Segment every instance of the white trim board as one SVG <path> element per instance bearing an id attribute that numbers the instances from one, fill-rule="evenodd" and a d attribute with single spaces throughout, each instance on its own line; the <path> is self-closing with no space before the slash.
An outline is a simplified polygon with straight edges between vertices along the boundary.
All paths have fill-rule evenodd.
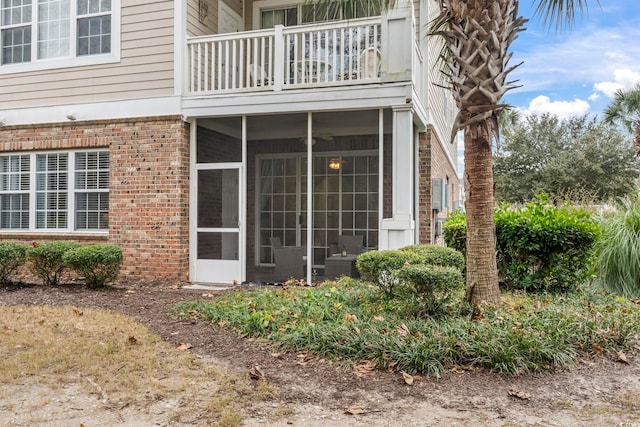
<path id="1" fill-rule="evenodd" d="M 68 116 L 72 115 L 77 121 L 96 120 L 172 115 L 181 115 L 180 97 L 163 97 L 161 98 L 152 98 L 81 104 L 75 104 L 19 109 L 0 110 L 0 122 L 5 126 L 18 125 L 52 123 L 70 121 Z"/>

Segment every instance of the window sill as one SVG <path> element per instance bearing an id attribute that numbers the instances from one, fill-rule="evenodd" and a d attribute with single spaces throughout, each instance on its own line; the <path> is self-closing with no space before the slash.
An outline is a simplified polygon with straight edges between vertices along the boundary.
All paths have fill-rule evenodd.
<path id="1" fill-rule="evenodd" d="M 0 237 L 2 240 L 7 239 L 12 239 L 21 240 L 28 239 L 32 241 L 45 240 L 63 240 L 86 241 L 108 241 L 109 237 L 108 232 L 77 232 L 59 231 L 61 232 L 51 231 L 46 232 L 38 231 L 27 231 L 5 230 L 0 230 Z"/>

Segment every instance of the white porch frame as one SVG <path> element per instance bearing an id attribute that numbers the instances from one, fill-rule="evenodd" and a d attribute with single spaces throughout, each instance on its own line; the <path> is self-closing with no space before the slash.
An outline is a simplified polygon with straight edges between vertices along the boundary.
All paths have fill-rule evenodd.
<path id="1" fill-rule="evenodd" d="M 378 116 L 379 148 L 379 210 L 378 249 L 392 249 L 415 243 L 416 239 L 415 230 L 416 182 L 416 156 L 417 134 L 414 124 L 414 112 L 411 104 L 392 108 L 393 119 L 392 140 L 392 218 L 384 218 L 384 109 L 380 108 Z M 247 192 L 247 115 L 242 115 L 241 129 L 242 159 L 240 166 L 240 181 L 239 196 L 241 201 L 239 227 L 240 240 L 238 257 L 241 264 L 241 281 L 246 280 L 246 262 L 247 208 L 246 204 Z M 192 119 L 190 132 L 191 158 L 190 172 L 191 176 L 190 213 L 190 277 L 197 277 L 196 265 L 197 257 L 197 181 L 196 177 L 199 168 L 196 162 L 197 134 L 197 119 Z M 307 144 L 307 179 L 306 183 L 307 195 L 306 203 L 307 215 L 307 242 L 313 242 L 313 161 L 313 144 Z M 311 284 L 313 273 L 313 246 L 307 243 L 307 281 Z M 308 141 L 313 141 L 313 112 L 307 112 L 307 120 L 306 137 Z"/>

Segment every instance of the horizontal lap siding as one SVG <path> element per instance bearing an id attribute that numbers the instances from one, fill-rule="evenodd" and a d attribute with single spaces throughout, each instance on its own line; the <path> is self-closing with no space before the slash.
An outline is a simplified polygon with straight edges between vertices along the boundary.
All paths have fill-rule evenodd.
<path id="1" fill-rule="evenodd" d="M 121 33 L 121 62 L 115 63 L 10 74 L 0 76 L 0 109 L 23 108 L 90 102 L 96 102 L 168 96 L 173 95 L 174 78 L 173 47 L 173 1 L 144 1 L 122 0 Z"/>
<path id="2" fill-rule="evenodd" d="M 207 13 L 204 20 L 204 23 L 200 22 L 199 17 L 199 0 L 188 0 L 187 5 L 187 34 L 190 36 L 197 36 L 208 35 L 217 33 L 218 21 L 217 0 L 205 0 L 207 7 Z"/>

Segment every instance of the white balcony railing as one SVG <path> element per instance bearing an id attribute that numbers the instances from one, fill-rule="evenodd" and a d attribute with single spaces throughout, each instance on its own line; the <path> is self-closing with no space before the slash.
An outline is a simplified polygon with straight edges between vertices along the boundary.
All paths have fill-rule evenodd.
<path id="1" fill-rule="evenodd" d="M 189 55 L 188 95 L 265 90 L 279 91 L 296 88 L 372 83 L 381 81 L 381 67 L 385 53 L 382 31 L 382 17 L 291 27 L 278 26 L 272 29 L 189 38 L 187 42 Z"/>

